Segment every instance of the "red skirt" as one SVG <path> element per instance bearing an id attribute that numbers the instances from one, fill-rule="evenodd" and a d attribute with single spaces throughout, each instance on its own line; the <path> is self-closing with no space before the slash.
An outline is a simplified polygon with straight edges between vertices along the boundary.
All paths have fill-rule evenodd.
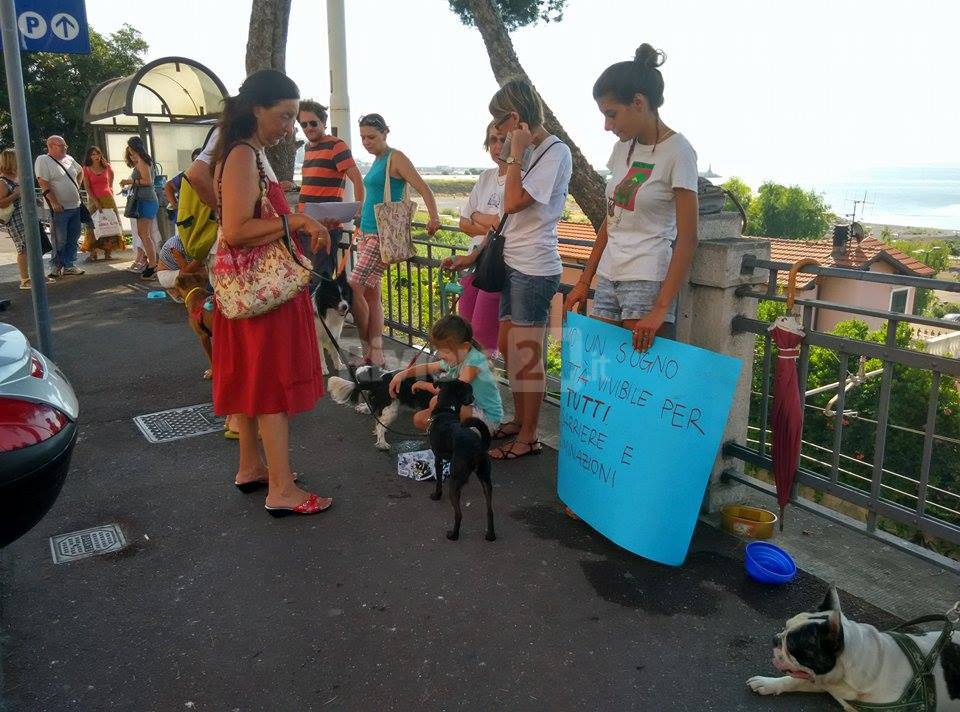
<path id="1" fill-rule="evenodd" d="M 213 321 L 213 402 L 215 415 L 242 414 L 248 416 L 282 413 L 290 415 L 312 409 L 323 393 L 323 378 L 312 307 L 308 290 L 304 289 L 293 299 L 266 314 L 246 319 L 226 319 L 215 306 Z"/>

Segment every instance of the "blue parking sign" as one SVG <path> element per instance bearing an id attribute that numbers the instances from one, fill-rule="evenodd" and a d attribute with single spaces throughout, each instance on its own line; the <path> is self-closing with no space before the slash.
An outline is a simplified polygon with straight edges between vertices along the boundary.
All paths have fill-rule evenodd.
<path id="1" fill-rule="evenodd" d="M 30 52 L 85 54 L 90 54 L 89 34 L 84 0 L 15 0 L 18 36 L 21 51 Z"/>

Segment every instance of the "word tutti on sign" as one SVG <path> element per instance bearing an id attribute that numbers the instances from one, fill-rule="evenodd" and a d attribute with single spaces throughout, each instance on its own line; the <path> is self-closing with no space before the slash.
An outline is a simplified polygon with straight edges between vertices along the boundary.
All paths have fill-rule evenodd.
<path id="1" fill-rule="evenodd" d="M 635 553 L 665 564 L 680 565 L 685 558 L 728 417 L 740 369 L 739 360 L 658 337 L 646 353 L 634 351 L 630 331 L 576 314 L 567 314 L 562 341 L 561 419 L 557 494 L 581 519 L 617 544 Z"/>

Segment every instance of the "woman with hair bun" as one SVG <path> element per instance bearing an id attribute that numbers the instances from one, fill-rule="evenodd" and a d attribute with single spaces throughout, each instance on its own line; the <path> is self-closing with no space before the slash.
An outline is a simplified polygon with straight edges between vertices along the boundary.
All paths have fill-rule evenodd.
<path id="1" fill-rule="evenodd" d="M 608 211 L 582 276 L 565 300 L 565 310 L 576 310 L 586 302 L 593 275 L 597 275 L 591 316 L 632 330 L 635 349 L 647 351 L 656 336 L 675 337 L 676 297 L 686 280 L 697 244 L 698 210 L 697 154 L 684 136 L 665 125 L 658 112 L 663 103 L 664 82 L 660 69 L 666 55 L 646 43 L 638 48 L 634 60 L 614 63 L 600 75 L 593 88 L 593 96 L 605 120 L 605 129 L 618 137 L 608 163 L 612 175 L 607 187 Z"/>

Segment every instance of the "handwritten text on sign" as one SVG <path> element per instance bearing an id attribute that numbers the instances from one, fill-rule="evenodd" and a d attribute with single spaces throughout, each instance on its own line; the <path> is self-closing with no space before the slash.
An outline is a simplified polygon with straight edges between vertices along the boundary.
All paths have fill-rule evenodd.
<path id="1" fill-rule="evenodd" d="M 726 423 L 740 369 L 739 360 L 659 337 L 649 351 L 641 354 L 632 348 L 632 334 L 627 330 L 575 314 L 568 314 L 562 339 L 561 422 L 558 493 L 562 501 L 595 529 L 630 551 L 662 563 L 680 565 L 685 558 L 705 490 Z"/>

